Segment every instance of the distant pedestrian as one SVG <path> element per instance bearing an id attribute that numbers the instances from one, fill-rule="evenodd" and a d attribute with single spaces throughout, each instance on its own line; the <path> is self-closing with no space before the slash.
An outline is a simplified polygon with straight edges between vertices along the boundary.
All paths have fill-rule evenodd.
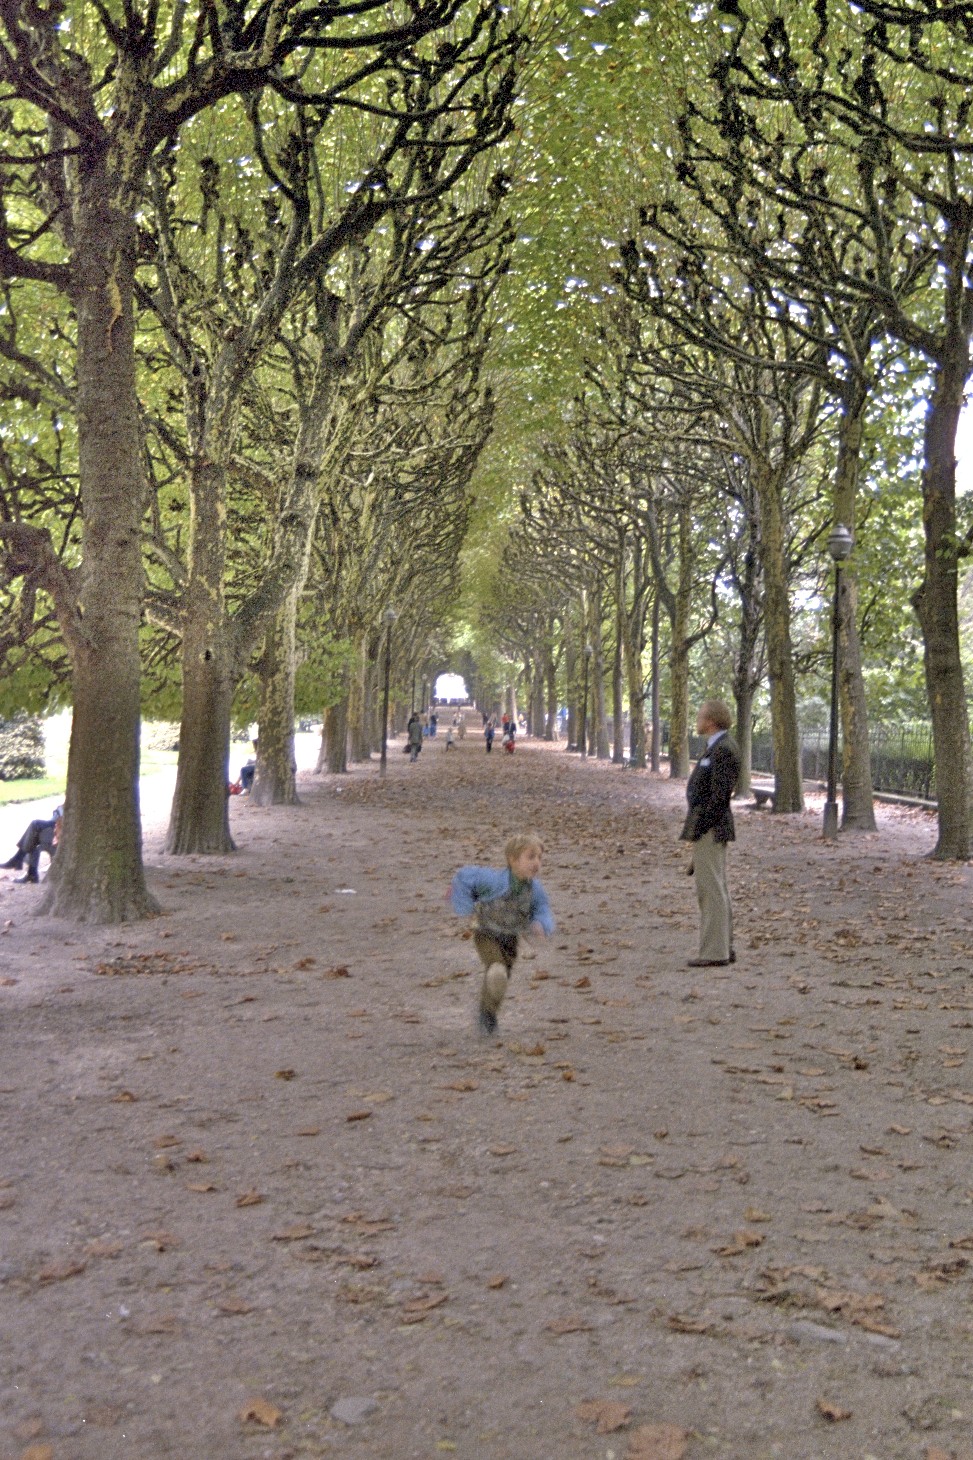
<path id="1" fill-rule="evenodd" d="M 740 770 L 739 752 L 728 733 L 733 717 L 727 705 L 720 700 L 707 700 L 700 706 L 696 724 L 697 733 L 707 738 L 706 747 L 687 783 L 688 812 L 680 839 L 692 842 L 693 850 L 689 873 L 694 876 L 701 923 L 698 956 L 689 962 L 690 967 L 724 966 L 736 961 L 732 935 L 732 914 L 726 876 L 727 844 L 736 838 L 730 803 Z"/>
<path id="2" fill-rule="evenodd" d="M 451 886 L 451 906 L 460 915 L 473 914 L 475 919 L 474 944 L 483 968 L 479 1007 L 479 1028 L 483 1034 L 494 1034 L 497 1028 L 497 1016 L 506 994 L 512 970 L 517 959 L 519 939 L 524 935 L 549 936 L 554 932 L 554 921 L 546 893 L 537 879 L 544 849 L 542 840 L 531 832 L 513 835 L 505 845 L 506 868 L 500 869 L 466 865 L 456 873 Z"/>
<path id="3" fill-rule="evenodd" d="M 436 738 L 438 723 L 438 717 L 434 712 L 429 715 L 429 738 Z"/>
<path id="4" fill-rule="evenodd" d="M 492 718 L 487 720 L 484 729 L 484 734 L 487 753 L 491 753 L 495 734 L 495 726 Z"/>
<path id="5" fill-rule="evenodd" d="M 447 729 L 445 741 L 445 750 L 447 751 L 452 748 L 454 748 L 454 738 L 452 726 L 448 726 Z"/>
<path id="6" fill-rule="evenodd" d="M 423 731 L 421 720 L 417 713 L 413 712 L 407 724 L 407 743 L 410 755 L 410 763 L 416 762 L 422 749 Z"/>

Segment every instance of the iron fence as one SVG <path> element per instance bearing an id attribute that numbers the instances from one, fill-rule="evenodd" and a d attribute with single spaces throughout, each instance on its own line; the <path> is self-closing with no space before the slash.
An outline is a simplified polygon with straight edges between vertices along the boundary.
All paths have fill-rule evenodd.
<path id="1" fill-rule="evenodd" d="M 931 726 L 922 723 L 870 726 L 869 737 L 873 787 L 877 791 L 932 801 L 936 800 L 934 759 Z M 802 775 L 804 779 L 824 782 L 827 778 L 828 732 L 824 728 L 802 732 L 801 739 Z M 759 774 L 772 775 L 774 771 L 773 750 L 769 732 L 758 732 L 753 735 L 752 770 Z M 702 742 L 694 740 L 693 756 L 699 753 Z"/>

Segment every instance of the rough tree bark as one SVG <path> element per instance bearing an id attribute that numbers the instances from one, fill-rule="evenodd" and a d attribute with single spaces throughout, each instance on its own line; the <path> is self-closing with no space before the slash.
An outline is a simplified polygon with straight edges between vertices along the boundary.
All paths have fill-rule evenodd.
<path id="1" fill-rule="evenodd" d="M 139 795 L 139 627 L 142 595 L 141 520 L 145 498 L 137 404 L 132 301 L 136 240 L 134 222 L 114 198 L 105 158 L 89 168 L 74 210 L 74 271 L 71 291 L 77 312 L 78 444 L 83 516 L 83 550 L 77 631 L 65 636 L 72 659 L 73 712 L 63 836 L 38 910 L 48 915 L 93 923 L 114 923 L 142 918 L 158 908 L 146 886 L 142 861 Z"/>
<path id="2" fill-rule="evenodd" d="M 183 691 L 177 776 L 165 849 L 171 853 L 222 853 L 234 850 L 229 824 L 227 789 L 232 702 L 236 676 L 225 601 L 226 501 L 225 466 L 202 448 L 194 457 L 191 487 L 191 546 L 187 576 L 181 662 Z"/>
<path id="3" fill-rule="evenodd" d="M 793 813 L 803 809 L 801 748 L 797 720 L 794 666 L 790 624 L 786 531 L 783 510 L 781 483 L 778 474 L 766 463 L 755 458 L 753 468 L 761 519 L 760 543 L 765 595 L 765 626 L 775 772 L 774 813 Z"/>
<path id="4" fill-rule="evenodd" d="M 625 562 L 624 533 L 619 533 L 618 554 L 616 560 L 615 587 L 615 617 L 612 668 L 612 712 L 613 724 L 612 747 L 612 763 L 618 765 L 624 764 L 624 675 Z"/>
<path id="5" fill-rule="evenodd" d="M 590 602 L 591 625 L 590 630 L 590 641 L 594 651 L 591 659 L 589 692 L 591 712 L 588 731 L 589 753 L 600 760 L 607 760 L 610 756 L 605 689 L 605 663 L 601 587 L 591 593 Z"/>
<path id="6" fill-rule="evenodd" d="M 853 558 L 842 567 L 838 612 L 839 654 L 839 694 L 842 730 L 842 829 L 869 831 L 876 829 L 871 771 L 867 706 L 857 619 L 858 590 Z M 846 525 L 854 534 L 856 528 L 858 476 L 869 383 L 856 374 L 847 381 L 841 419 L 835 493 L 834 521 Z"/>
<path id="7" fill-rule="evenodd" d="M 327 772 L 334 774 L 345 774 L 348 769 L 347 743 L 348 739 L 348 695 L 346 691 L 339 701 L 325 710 L 323 734 L 325 747 L 325 761 Z"/>
<path id="8" fill-rule="evenodd" d="M 546 685 L 546 709 L 544 729 L 544 740 L 552 742 L 557 739 L 558 733 L 557 718 L 559 705 L 557 689 L 557 672 L 553 648 L 549 645 L 545 656 L 544 667 L 544 677 Z"/>
<path id="9" fill-rule="evenodd" d="M 670 777 L 675 778 L 687 777 L 689 771 L 689 652 L 695 640 L 689 627 L 693 596 L 694 556 L 692 541 L 692 523 L 688 507 L 680 504 L 675 515 L 677 563 L 677 585 L 669 600 L 671 630 L 670 667 Z"/>
<path id="10" fill-rule="evenodd" d="M 358 655 L 352 671 L 349 689 L 348 720 L 349 760 L 353 763 L 368 762 L 371 754 L 370 737 L 368 733 L 368 711 L 366 681 L 368 669 L 368 654 L 367 635 L 361 634 L 358 641 Z"/>
<path id="11" fill-rule="evenodd" d="M 288 595 L 267 635 L 259 672 L 261 691 L 260 697 L 257 765 L 251 797 L 255 805 L 297 805 L 301 803 L 297 792 L 294 734 L 295 630 L 299 590 L 295 587 Z"/>
<path id="12" fill-rule="evenodd" d="M 926 421 L 923 480 L 924 578 L 913 599 L 923 632 L 925 671 L 933 731 L 938 809 L 938 839 L 932 855 L 938 860 L 966 860 L 970 858 L 973 802 L 969 724 L 959 638 L 955 447 L 956 433 L 969 371 L 969 323 L 964 319 L 962 330 L 957 321 L 937 369 Z"/>

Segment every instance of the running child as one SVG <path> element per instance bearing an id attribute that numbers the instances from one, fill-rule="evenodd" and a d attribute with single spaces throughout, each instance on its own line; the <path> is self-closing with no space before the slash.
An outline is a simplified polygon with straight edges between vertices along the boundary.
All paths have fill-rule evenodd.
<path id="1" fill-rule="evenodd" d="M 497 1032 L 497 1016 L 506 994 L 512 970 L 518 954 L 518 940 L 522 935 L 549 936 L 554 932 L 554 921 L 546 893 L 538 879 L 544 847 L 539 837 L 529 832 L 511 836 L 504 848 L 507 864 L 505 869 L 470 866 L 463 867 L 456 873 L 451 886 L 451 906 L 460 915 L 473 914 L 476 922 L 473 940 L 484 970 L 479 1003 L 479 1029 L 487 1035 Z"/>

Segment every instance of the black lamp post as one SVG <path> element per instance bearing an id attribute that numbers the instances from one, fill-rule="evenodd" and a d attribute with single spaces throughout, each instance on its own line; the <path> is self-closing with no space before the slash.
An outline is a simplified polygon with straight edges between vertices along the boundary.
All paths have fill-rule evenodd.
<path id="1" fill-rule="evenodd" d="M 397 617 L 395 610 L 388 606 L 383 615 L 386 629 L 384 665 L 383 706 L 380 763 L 380 775 L 383 780 L 387 772 L 387 746 L 390 684 L 391 640 L 392 629 Z"/>
<path id="2" fill-rule="evenodd" d="M 835 577 L 832 622 L 832 662 L 827 791 L 824 813 L 823 835 L 825 840 L 836 841 L 838 834 L 838 808 L 836 799 L 837 775 L 839 694 L 839 618 L 842 563 L 850 556 L 854 541 L 852 533 L 842 524 L 837 524 L 829 535 L 828 548 L 835 567 Z"/>
<path id="3" fill-rule="evenodd" d="M 583 702 L 580 742 L 580 750 L 582 758 L 587 758 L 587 726 L 589 682 L 589 668 L 594 651 L 591 644 L 586 644 L 584 650 Z"/>

